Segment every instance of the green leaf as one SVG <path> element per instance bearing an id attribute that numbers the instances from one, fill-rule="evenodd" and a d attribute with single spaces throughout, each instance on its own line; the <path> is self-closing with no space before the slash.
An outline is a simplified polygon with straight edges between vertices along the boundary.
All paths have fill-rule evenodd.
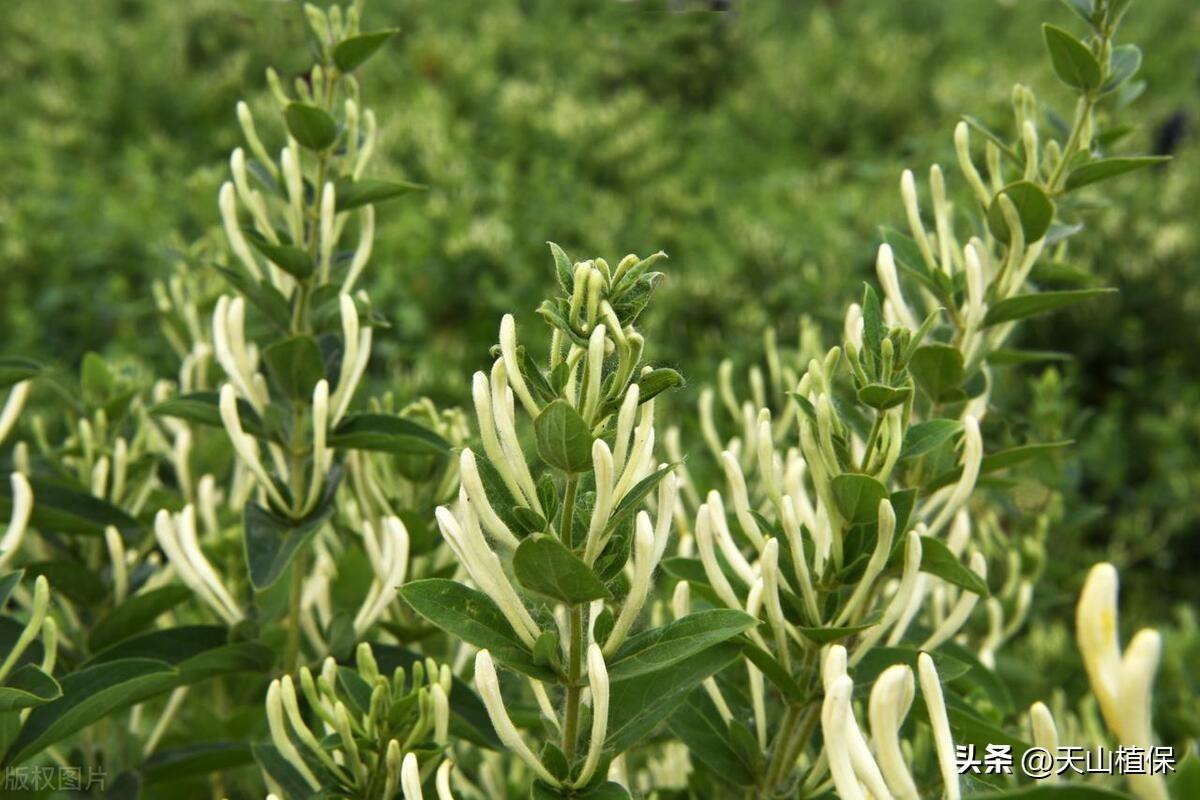
<path id="1" fill-rule="evenodd" d="M 5 390 L 15 384 L 34 378 L 43 370 L 43 366 L 35 361 L 17 357 L 0 357 L 0 390 Z"/>
<path id="2" fill-rule="evenodd" d="M 1008 468 L 1040 456 L 1063 448 L 1073 444 L 1073 440 L 1062 440 L 1064 441 L 1025 444 L 983 456 L 980 471 L 982 475 Z M 921 488 L 927 494 L 937 489 L 955 482 L 961 477 L 962 471 L 961 467 L 941 473 L 930 480 Z"/>
<path id="3" fill-rule="evenodd" d="M 333 499 L 341 476 L 340 469 L 335 467 L 328 478 L 324 496 L 313 511 L 301 520 L 290 520 L 250 501 L 244 506 L 244 550 L 252 585 L 260 591 L 274 584 L 288 567 L 298 551 L 315 535 L 332 514 L 335 506 Z"/>
<path id="4" fill-rule="evenodd" d="M 959 679 L 961 683 L 980 688 L 986 693 L 992 706 L 1002 713 L 1007 714 L 1014 710 L 1014 700 L 1007 686 L 994 670 L 984 665 L 973 652 L 952 639 L 942 643 L 939 647 L 939 651 L 963 664 L 967 665 L 968 669 Z M 943 682 L 949 681 L 943 677 Z"/>
<path id="5" fill-rule="evenodd" d="M 877 646 L 869 649 L 854 669 L 853 674 L 856 687 L 866 688 L 874 685 L 875 681 L 888 667 L 898 664 L 908 665 L 916 673 L 919 655 L 923 652 L 913 647 L 895 646 Z M 966 664 L 939 650 L 928 653 L 933 660 L 941 682 L 945 685 L 967 673 L 970 669 L 970 665 Z"/>
<path id="6" fill-rule="evenodd" d="M 313 790 L 304 776 L 291 761 L 284 757 L 273 745 L 259 742 L 251 744 L 253 756 L 258 765 L 271 779 L 279 787 L 281 792 L 287 800 L 318 800 L 322 795 Z"/>
<path id="7" fill-rule="evenodd" d="M 156 416 L 167 416 L 217 428 L 224 428 L 219 409 L 219 395 L 215 390 L 191 393 L 168 399 L 151 407 L 149 413 Z M 265 425 L 251 404 L 243 398 L 237 398 L 237 407 L 240 421 L 244 431 L 251 436 L 262 439 L 269 438 Z"/>
<path id="8" fill-rule="evenodd" d="M 954 401 L 963 398 L 961 387 L 965 378 L 965 373 L 962 353 L 957 348 L 944 344 L 930 344 L 919 347 L 913 354 L 909 367 L 914 380 L 934 402 Z"/>
<path id="9" fill-rule="evenodd" d="M 906 432 L 903 445 L 901 450 L 900 459 L 914 458 L 928 453 L 936 449 L 961 431 L 962 425 L 960 421 L 952 419 L 935 419 L 913 425 Z"/>
<path id="10" fill-rule="evenodd" d="M 635 745 L 673 714 L 689 693 L 707 679 L 736 661 L 742 653 L 741 645 L 731 642 L 724 642 L 708 648 L 683 661 L 641 676 L 636 680 L 621 681 L 611 687 L 608 736 L 605 743 L 607 748 L 620 753 Z"/>
<path id="11" fill-rule="evenodd" d="M 553 242 L 547 242 L 552 254 L 555 265 L 556 277 L 561 289 L 568 294 L 573 293 L 575 268 L 572 261 L 565 251 L 557 244 Z"/>
<path id="12" fill-rule="evenodd" d="M 613 531 L 621 525 L 627 517 L 635 513 L 639 508 L 649 493 L 661 482 L 663 478 L 678 465 L 668 464 L 659 468 L 635 484 L 622 498 L 613 511 L 606 527 L 606 531 Z"/>
<path id="13" fill-rule="evenodd" d="M 366 205 L 381 203 L 414 191 L 423 191 L 427 188 L 420 184 L 404 181 L 389 180 L 368 178 L 355 181 L 349 178 L 339 178 L 335 183 L 335 207 L 339 213 Z"/>
<path id="14" fill-rule="evenodd" d="M 752 766 L 746 763 L 730 742 L 730 731 L 712 701 L 703 689 L 695 689 L 689 694 L 668 723 L 671 732 L 688 747 L 693 763 L 703 763 L 717 778 L 737 786 L 749 786 L 754 784 L 755 776 Z"/>
<path id="15" fill-rule="evenodd" d="M 592 467 L 591 453 L 593 438 L 587 424 L 566 400 L 558 399 L 548 404 L 537 417 L 534 423 L 538 453 L 547 464 L 572 474 L 590 471 Z"/>
<path id="16" fill-rule="evenodd" d="M 426 455 L 443 456 L 449 453 L 451 445 L 438 434 L 407 418 L 388 414 L 364 413 L 347 416 L 331 433 L 328 440 L 330 446 L 336 448 L 385 452 L 401 455 Z"/>
<path id="17" fill-rule="evenodd" d="M 1028 444 L 1002 450 L 984 457 L 981 467 L 981 472 L 988 473 L 1011 467 L 1044 454 L 1050 453 L 1069 446 L 1075 442 L 1071 440 L 1062 440 L 1062 441 Z"/>
<path id="18" fill-rule="evenodd" d="M 1055 73 L 1066 85 L 1085 91 L 1099 87 L 1102 79 L 1102 71 L 1099 63 L 1088 47 L 1065 30 L 1049 24 L 1043 24 L 1043 34 Z"/>
<path id="19" fill-rule="evenodd" d="M 265 673 L 272 667 L 275 655 L 273 650 L 265 644 L 255 641 L 230 642 L 230 629 L 217 625 L 189 625 L 149 631 L 123 640 L 99 653 L 83 665 L 85 669 L 101 664 L 139 659 L 146 659 L 165 662 L 177 670 L 175 686 L 189 685 L 215 676 L 242 672 Z"/>
<path id="20" fill-rule="evenodd" d="M 121 509 L 88 493 L 47 480 L 34 478 L 29 481 L 35 501 L 31 514 L 29 525 L 47 533 L 102 536 L 107 526 L 116 527 L 128 541 L 135 539 L 142 533 L 139 524 Z M 10 518 L 12 504 L 11 486 L 9 480 L 0 480 L 0 520 Z"/>
<path id="21" fill-rule="evenodd" d="M 873 621 L 862 624 L 848 626 L 830 627 L 798 627 L 799 631 L 808 639 L 820 645 L 836 642 L 874 627 L 877 621 Z"/>
<path id="22" fill-rule="evenodd" d="M 263 351 L 263 358 L 268 373 L 279 390 L 294 401 L 311 402 L 315 385 L 325 377 L 324 363 L 318 345 L 312 336 L 300 334 L 272 344 Z"/>
<path id="23" fill-rule="evenodd" d="M 884 327 L 882 317 L 882 309 L 877 295 L 871 285 L 867 284 L 864 287 L 864 293 L 862 306 L 863 322 L 863 348 L 869 354 L 877 366 L 881 357 L 881 343 L 884 337 Z"/>
<path id="24" fill-rule="evenodd" d="M 657 368 L 642 376 L 638 381 L 639 391 L 639 405 L 670 389 L 683 386 L 685 382 L 682 375 L 675 370 L 668 368 Z"/>
<path id="25" fill-rule="evenodd" d="M 807 695 L 795 680 L 789 671 L 783 667 L 775 657 L 755 644 L 747 637 L 742 637 L 738 640 L 743 650 L 744 656 L 752 663 L 790 700 L 802 702 L 807 699 Z"/>
<path id="26" fill-rule="evenodd" d="M 56 593 L 61 593 L 78 606 L 93 607 L 104 602 L 108 595 L 108 589 L 98 572 L 79 561 L 61 560 L 41 561 L 27 564 L 25 569 L 30 580 L 40 576 L 45 576 L 51 586 L 55 587 Z"/>
<path id="27" fill-rule="evenodd" d="M 1200 797 L 1200 756 L 1194 748 L 1189 754 L 1184 757 L 1177 767 L 1176 773 L 1169 782 L 1172 797 L 1181 799 Z"/>
<path id="28" fill-rule="evenodd" d="M 1014 205 L 1018 215 L 1026 244 L 1035 242 L 1043 238 L 1049 229 L 1055 213 L 1054 203 L 1038 185 L 1029 181 L 1017 181 L 1003 188 L 993 199 L 987 211 L 988 226 L 993 235 L 1001 242 L 1009 242 L 1012 238 L 999 201 L 1002 195 L 1007 197 Z"/>
<path id="29" fill-rule="evenodd" d="M 314 268 L 313 260 L 305 249 L 292 245 L 271 243 L 254 229 L 248 229 L 244 231 L 245 237 L 256 250 L 281 269 L 298 278 L 303 279 L 307 278 L 313 274 Z"/>
<path id="30" fill-rule="evenodd" d="M 139 771 L 147 786 L 189 779 L 216 773 L 225 773 L 254 762 L 250 742 L 216 741 L 198 743 L 157 751 L 141 765 Z"/>
<path id="31" fill-rule="evenodd" d="M 989 308 L 984 320 L 985 327 L 1028 317 L 1066 307 L 1097 296 L 1116 293 L 1116 288 L 1096 288 L 1075 290 L 1042 292 L 1015 296 L 1002 300 Z"/>
<path id="32" fill-rule="evenodd" d="M 334 119 L 325 111 L 313 105 L 294 102 L 285 107 L 285 120 L 289 132 L 300 145 L 308 149 L 318 151 L 325 150 L 333 144 L 337 137 L 337 125 Z"/>
<path id="33" fill-rule="evenodd" d="M 1007 348 L 1002 348 L 991 352 L 987 359 L 988 363 L 994 366 L 1016 366 L 1047 361 L 1071 361 L 1073 357 L 1068 353 L 1055 351 L 1033 350 L 1026 350 Z"/>
<path id="34" fill-rule="evenodd" d="M 756 620 L 748 614 L 732 609 L 708 609 L 691 613 L 659 627 L 648 630 L 628 639 L 608 661 L 608 674 L 612 683 L 641 676 L 679 662 L 715 644 L 732 638 L 755 626 Z"/>
<path id="35" fill-rule="evenodd" d="M 338 43 L 334 49 L 333 56 L 334 64 L 343 72 L 350 72 L 354 70 L 374 55 L 388 40 L 398 32 L 395 28 L 359 34 L 345 39 Z"/>
<path id="36" fill-rule="evenodd" d="M 1088 162 L 1071 170 L 1065 183 L 1065 189 L 1069 191 L 1116 176 L 1171 160 L 1169 156 L 1138 156 L 1101 159 Z"/>
<path id="37" fill-rule="evenodd" d="M 14 766 L 39 753 L 48 747 L 95 722 L 123 709 L 128 708 L 172 688 L 178 677 L 177 671 L 164 661 L 138 658 L 119 660 L 83 668 L 64 677 L 61 682 L 62 696 L 58 699 L 34 709 L 22 727 L 5 760 L 6 765 Z"/>
<path id="38" fill-rule="evenodd" d="M 1103 93 L 1107 94 L 1119 88 L 1130 80 L 1141 67 L 1142 59 L 1142 52 L 1136 44 L 1123 44 L 1113 48 L 1110 59 L 1109 76 L 1102 89 Z"/>
<path id="39" fill-rule="evenodd" d="M 80 376 L 81 386 L 85 400 L 93 404 L 101 404 L 113 391 L 115 386 L 113 377 L 107 364 L 101 356 L 94 352 L 87 352 L 82 361 Z"/>
<path id="40" fill-rule="evenodd" d="M 958 559 L 941 540 L 928 536 L 921 539 L 922 544 L 921 571 L 937 576 L 959 587 L 986 598 L 989 593 L 985 582 Z"/>
<path id="41" fill-rule="evenodd" d="M 288 302 L 276 288 L 266 281 L 256 281 L 237 270 L 214 265 L 214 268 L 224 276 L 228 282 L 244 296 L 270 320 L 273 325 L 281 331 L 290 331 L 291 311 Z"/>
<path id="42" fill-rule="evenodd" d="M 419 614 L 448 633 L 482 649 L 488 649 L 496 660 L 517 671 L 540 680 L 557 680 L 554 672 L 545 666 L 535 663 L 530 653 L 496 605 L 487 595 L 451 580 L 434 578 L 415 581 L 402 586 L 399 591 L 404 600 Z"/>
<path id="43" fill-rule="evenodd" d="M 873 383 L 862 387 L 857 393 L 858 400 L 862 403 L 878 410 L 885 410 L 904 403 L 911 394 L 911 389 L 907 387 L 894 387 Z"/>
<path id="44" fill-rule="evenodd" d="M 30 663 L 22 666 L 10 674 L 4 685 L 0 687 L 0 713 L 34 707 L 53 701 L 62 696 L 62 689 L 58 682 L 38 666 Z"/>
<path id="45" fill-rule="evenodd" d="M 169 585 L 133 596 L 101 618 L 92 628 L 88 640 L 89 649 L 93 652 L 99 652 L 116 643 L 141 632 L 162 614 L 192 597 L 192 591 L 186 587 L 178 585 Z"/>
<path id="46" fill-rule="evenodd" d="M 513 557 L 513 570 L 519 582 L 531 591 L 574 605 L 600 599 L 610 599 L 612 595 L 588 565 L 553 536 L 535 535 L 522 540 Z"/>
<path id="47" fill-rule="evenodd" d="M 24 575 L 24 570 L 17 570 L 5 573 L 0 578 L 0 610 L 6 606 L 9 597 Z"/>
<path id="48" fill-rule="evenodd" d="M 833 477 L 831 484 L 835 502 L 839 511 L 845 519 L 854 524 L 873 522 L 877 520 L 880 501 L 888 497 L 887 487 L 874 478 L 863 474 L 847 473 Z"/>

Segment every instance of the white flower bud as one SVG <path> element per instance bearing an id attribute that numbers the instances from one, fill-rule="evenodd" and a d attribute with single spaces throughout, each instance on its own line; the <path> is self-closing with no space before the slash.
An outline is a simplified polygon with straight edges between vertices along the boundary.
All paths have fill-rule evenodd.
<path id="1" fill-rule="evenodd" d="M 876 272 L 886 298 L 890 301 L 900 323 L 910 329 L 915 330 L 920 326 L 903 296 L 899 281 L 892 248 L 885 243 L 879 246 L 876 262 Z M 861 347 L 861 334 L 856 346 Z"/>
<path id="2" fill-rule="evenodd" d="M 592 701 L 592 720 L 591 733 L 587 755 L 578 777 L 574 783 L 575 787 L 581 787 L 589 781 L 594 773 L 603 752 L 607 730 L 609 706 L 609 681 L 605 661 L 600 647 L 593 643 L 588 650 L 587 656 L 589 685 Z"/>
<path id="3" fill-rule="evenodd" d="M 220 188 L 218 196 L 218 204 L 224 230 L 231 249 L 253 279 L 259 282 L 262 278 L 262 271 L 256 261 L 242 232 L 237 218 L 236 195 L 235 188 L 232 182 L 225 182 Z"/>
<path id="4" fill-rule="evenodd" d="M 593 471 L 595 486 L 595 499 L 586 539 L 584 560 L 590 565 L 598 557 L 608 540 L 604 534 L 613 508 L 614 472 L 614 459 L 606 443 L 597 437 L 592 446 Z M 565 534 L 570 536 L 571 532 Z"/>
<path id="5" fill-rule="evenodd" d="M 4 568 L 20 548 L 33 507 L 33 494 L 27 478 L 19 472 L 12 472 L 10 478 L 12 496 L 10 517 L 4 535 L 0 540 L 0 569 Z"/>
<path id="6" fill-rule="evenodd" d="M 237 407 L 237 398 L 232 385 L 226 383 L 221 389 L 219 403 L 220 416 L 236 453 L 249 468 L 273 502 L 281 508 L 287 508 L 288 504 L 259 460 L 257 444 L 254 439 L 247 435 L 242 428 Z"/>
<path id="7" fill-rule="evenodd" d="M 655 546 L 653 529 L 649 516 L 644 511 L 638 513 L 636 520 L 633 553 L 633 577 L 630 590 L 604 647 L 605 654 L 611 656 L 623 642 L 636 618 L 641 611 L 649 591 L 651 574 L 655 566 L 654 559 Z"/>
<path id="8" fill-rule="evenodd" d="M 422 791 L 419 767 L 416 755 L 410 752 L 404 756 L 400 772 L 400 782 L 403 794 L 404 800 L 424 800 Z"/>
<path id="9" fill-rule="evenodd" d="M 281 697 L 281 680 L 275 679 L 269 686 L 266 699 L 266 709 L 270 734 L 275 747 L 279 752 L 296 770 L 307 783 L 315 790 L 320 788 L 320 783 L 307 765 L 288 735 L 284 715 L 284 709 Z"/>
<path id="10" fill-rule="evenodd" d="M 713 545 L 713 524 L 710 508 L 706 503 L 698 509 L 695 530 L 695 536 L 700 556 L 708 581 L 719 598 L 730 608 L 739 609 L 741 605 L 715 556 Z"/>
<path id="11" fill-rule="evenodd" d="M 464 447 L 460 457 L 460 480 L 485 529 L 499 543 L 514 550 L 520 542 L 504 522 L 495 512 L 489 501 L 480 476 L 473 451 Z"/>
<path id="12" fill-rule="evenodd" d="M 10 390 L 2 410 L 0 410 L 0 444 L 4 441 L 14 427 L 24 406 L 31 384 L 29 380 L 16 383 Z"/>
<path id="13" fill-rule="evenodd" d="M 961 793 L 959 785 L 957 763 L 952 735 L 949 724 L 940 680 L 934 663 L 928 653 L 923 652 L 918 655 L 918 670 L 920 683 L 934 737 L 935 748 L 944 785 L 946 800 L 959 800 Z"/>
<path id="14" fill-rule="evenodd" d="M 889 789 L 898 800 L 919 800 L 919 795 L 900 746 L 899 733 L 914 698 L 914 677 L 911 668 L 906 665 L 896 664 L 885 670 L 877 679 L 870 695 L 869 706 L 869 715 L 872 738 L 880 769 Z"/>
<path id="15" fill-rule="evenodd" d="M 525 762 L 541 780 L 553 786 L 561 786 L 560 782 L 547 770 L 525 742 L 509 717 L 502 697 L 495 667 L 489 652 L 485 649 L 479 651 L 476 656 L 474 677 L 476 686 L 484 703 L 495 731 L 503 744 Z"/>
<path id="16" fill-rule="evenodd" d="M 1118 578 L 1116 569 L 1109 563 L 1101 563 L 1094 566 L 1089 573 L 1079 599 L 1076 612 L 1076 632 L 1078 647 L 1088 675 L 1093 693 L 1096 697 L 1108 727 L 1115 732 L 1119 732 L 1120 722 L 1117 706 L 1121 668 L 1121 653 L 1118 641 L 1117 620 L 1117 604 Z"/>
<path id="17" fill-rule="evenodd" d="M 938 264 L 935 259 L 921 218 L 914 177 L 910 170 L 904 170 L 901 179 L 901 195 L 911 233 L 928 268 L 934 270 L 939 268 Z"/>
<path id="18" fill-rule="evenodd" d="M 516 338 L 515 321 L 512 314 L 505 314 L 501 319 L 499 343 L 509 382 L 528 414 L 532 417 L 536 417 L 539 412 L 539 408 L 530 393 L 520 369 L 516 354 L 517 347 Z"/>

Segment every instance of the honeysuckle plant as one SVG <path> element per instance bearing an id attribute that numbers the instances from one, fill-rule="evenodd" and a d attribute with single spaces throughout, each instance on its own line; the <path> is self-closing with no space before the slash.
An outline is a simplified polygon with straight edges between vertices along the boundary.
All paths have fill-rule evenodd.
<path id="1" fill-rule="evenodd" d="M 438 527 L 460 562 L 460 576 L 410 582 L 400 594 L 418 613 L 475 649 L 473 678 L 499 740 L 532 774 L 535 797 L 616 797 L 627 792 L 608 778 L 610 765 L 665 721 L 690 690 L 736 660 L 739 650 L 726 641 L 752 625 L 751 617 L 739 611 L 709 609 L 658 625 L 643 623 L 657 568 L 672 535 L 677 488 L 674 466 L 655 457 L 655 397 L 683 381 L 676 371 L 643 364 L 644 340 L 635 325 L 661 275 L 651 269 L 664 255 L 626 256 L 613 268 L 603 258 L 573 262 L 559 246 L 550 245 L 562 295 L 545 302 L 538 311 L 550 328 L 548 357 L 539 365 L 511 315 L 503 316 L 490 370 L 474 374 L 472 390 L 479 433 L 479 447 L 461 449 L 461 487 L 456 503 L 437 508 Z M 537 724 L 519 729 L 511 705 L 515 696 L 531 696 L 538 712 Z"/>
<path id="2" fill-rule="evenodd" d="M 1047 355 L 1004 348 L 1019 320 L 1081 301 L 1109 290 L 1052 291 L 1038 285 L 1082 229 L 1078 189 L 1159 161 L 1150 157 L 1108 157 L 1098 114 L 1105 101 L 1123 100 L 1141 57 L 1138 49 L 1113 40 L 1125 3 L 1074 4 L 1090 29 L 1086 41 L 1050 24 L 1042 30 L 1056 75 L 1077 94 L 1075 115 L 1058 140 L 1041 129 L 1036 98 L 1022 85 L 1013 89 L 1014 142 L 967 118 L 955 128 L 955 149 L 968 200 L 955 205 L 941 167 L 929 169 L 929 215 L 923 213 L 915 177 L 906 170 L 900 185 L 908 232 L 885 229 L 875 265 L 883 297 L 870 285 L 846 315 L 844 344 L 821 354 L 802 336 L 807 368 L 781 355 L 773 334 L 766 338 L 766 372 L 749 370 L 750 399 L 738 401 L 729 361 L 720 366 L 717 389 L 700 393 L 699 419 L 702 436 L 724 473 L 726 491 L 690 489 L 693 543 L 664 565 L 678 579 L 677 605 L 697 595 L 716 607 L 743 609 L 761 621 L 746 634 L 746 677 L 729 690 L 713 684 L 696 693 L 672 729 L 694 753 L 721 754 L 720 768 L 698 767 L 713 785 L 742 786 L 760 796 L 813 796 L 834 787 L 840 797 L 958 797 L 963 793 L 953 739 L 999 743 L 1006 735 L 988 718 L 1015 714 L 1003 686 L 982 680 L 995 665 L 996 651 L 1021 627 L 1030 607 L 1049 518 L 1043 514 L 1017 542 L 1005 529 L 1028 523 L 1000 518 L 988 505 L 981 478 L 1070 443 L 1034 442 L 986 453 L 980 424 L 989 410 L 998 365 L 1036 361 Z M 1152 679 L 1158 651 L 1147 634 L 1132 649 L 1129 705 L 1140 710 L 1132 738 L 1149 747 L 1146 682 Z M 914 667 L 918 669 L 928 725 L 912 733 L 908 747 L 934 753 L 914 775 L 897 743 L 914 691 Z M 852 675 L 876 678 L 869 703 L 875 756 L 855 726 Z M 1131 778 L 1130 788 L 1141 797 L 1163 797 L 1163 782 Z M 714 406 L 718 396 L 735 434 L 723 440 Z M 987 625 L 979 635 L 969 625 L 976 606 L 986 608 Z M 1003 569 L 1003 585 L 989 595 L 989 566 Z M 941 677 L 932 652 L 954 668 L 956 681 Z M 749 726 L 726 694 L 745 695 Z M 1114 666 L 1099 680 L 1092 665 L 1093 687 L 1116 681 Z M 1081 620 L 1081 644 L 1094 641 L 1093 626 Z M 981 162 L 972 146 L 972 133 L 985 140 Z"/>

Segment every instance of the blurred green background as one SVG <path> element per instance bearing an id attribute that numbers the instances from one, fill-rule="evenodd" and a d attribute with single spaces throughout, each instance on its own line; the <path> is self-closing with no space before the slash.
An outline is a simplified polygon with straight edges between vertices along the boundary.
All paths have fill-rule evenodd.
<path id="1" fill-rule="evenodd" d="M 803 313 L 821 322 L 834 343 L 845 306 L 872 275 L 878 225 L 902 221 L 897 181 L 902 168 L 953 162 L 950 132 L 962 112 L 1004 125 L 1012 83 L 1027 82 L 1051 107 L 1067 100 L 1042 53 L 1040 22 L 1074 23 L 1054 0 L 886 3 L 855 1 L 583 2 L 577 0 L 401 1 L 369 3 L 364 28 L 399 27 L 403 32 L 365 73 L 365 97 L 382 122 L 380 174 L 424 182 L 430 191 L 382 206 L 375 255 L 365 285 L 394 326 L 378 340 L 375 380 L 446 401 L 463 401 L 470 372 L 484 362 L 502 311 L 517 308 L 526 322 L 554 279 L 545 240 L 555 240 L 576 258 L 668 251 L 668 276 L 645 320 L 650 358 L 678 367 L 692 382 L 677 403 L 694 408 L 696 389 L 726 356 L 744 365 L 758 357 L 763 326 L 774 325 L 790 340 Z M 70 368 L 88 349 L 139 360 L 167 375 L 175 363 L 157 332 L 149 283 L 170 273 L 177 248 L 211 232 L 229 151 L 240 142 L 233 106 L 240 97 L 266 103 L 262 72 L 269 63 L 290 76 L 309 61 L 298 4 L 245 0 L 6 0 L 0 44 L 0 353 L 33 355 Z M 1142 45 L 1147 92 L 1124 115 L 1137 126 L 1123 149 L 1174 154 L 1170 165 L 1115 181 L 1089 223 L 1100 230 L 1072 259 L 1122 295 L 1027 327 L 1026 345 L 1072 351 L 1079 358 L 1029 382 L 1013 380 L 1007 401 L 1031 409 L 1034 427 L 1080 442 L 1057 466 L 1067 516 L 1051 536 L 1051 580 L 1039 601 L 1065 620 L 1085 564 L 1104 556 L 1119 564 L 1135 616 L 1164 618 L 1178 601 L 1196 603 L 1200 512 L 1200 212 L 1200 6 L 1192 0 L 1135 3 L 1122 38 Z"/>

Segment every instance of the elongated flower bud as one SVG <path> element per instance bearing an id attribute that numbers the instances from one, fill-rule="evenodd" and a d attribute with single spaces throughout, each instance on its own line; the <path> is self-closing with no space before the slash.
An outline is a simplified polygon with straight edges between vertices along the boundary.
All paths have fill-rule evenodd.
<path id="1" fill-rule="evenodd" d="M 589 647 L 587 655 L 589 685 L 592 701 L 592 722 L 591 733 L 587 755 L 584 764 L 574 785 L 582 786 L 588 783 L 594 773 L 603 752 L 607 731 L 609 704 L 609 681 L 605 661 L 600 647 L 593 643 Z"/>
<path id="2" fill-rule="evenodd" d="M 918 658 L 919 679 L 934 736 L 935 748 L 944 785 L 947 800 L 959 800 L 961 793 L 959 785 L 956 755 L 939 677 L 932 658 L 926 653 L 922 652 Z"/>
<path id="3" fill-rule="evenodd" d="M 553 786 L 562 785 L 545 767 L 524 741 L 508 715 L 500 690 L 498 678 L 493 661 L 488 650 L 484 649 L 476 655 L 474 676 L 475 682 L 497 735 L 505 746 L 525 762 L 541 780 Z"/>
<path id="4" fill-rule="evenodd" d="M 830 682 L 826 689 L 821 716 L 825 748 L 831 772 L 838 794 L 842 800 L 866 800 L 866 796 L 862 790 L 852 764 L 846 731 L 851 714 L 850 699 L 853 689 L 853 682 L 848 676 L 842 675 Z"/>
<path id="5" fill-rule="evenodd" d="M 28 481 L 19 471 L 10 474 L 10 482 L 12 493 L 12 504 L 9 521 L 4 534 L 0 541 L 0 569 L 3 569 L 19 549 L 24 536 L 33 507 L 33 494 Z"/>
<path id="6" fill-rule="evenodd" d="M 716 557 L 713 545 L 713 525 L 709 505 L 703 505 L 698 509 L 695 530 L 695 536 L 701 560 L 709 583 L 720 599 L 730 608 L 739 609 L 741 605 L 736 596 Z"/>
<path id="7" fill-rule="evenodd" d="M 592 455 L 595 490 L 595 499 L 586 539 L 584 560 L 590 564 L 598 557 L 608 540 L 604 535 L 613 506 L 614 474 L 614 458 L 605 442 L 599 438 L 594 441 L 592 448 Z M 565 534 L 571 536 L 569 531 Z"/>
<path id="8" fill-rule="evenodd" d="M 520 364 L 517 359 L 517 350 L 515 320 L 512 314 L 505 314 L 501 321 L 499 341 L 509 383 L 529 415 L 534 418 L 538 415 L 539 409 L 528 388 L 520 368 Z"/>
<path id="9" fill-rule="evenodd" d="M 1120 731 L 1117 698 L 1120 684 L 1121 654 L 1117 636 L 1117 602 L 1118 578 L 1116 569 L 1109 563 L 1101 563 L 1094 566 L 1089 573 L 1078 602 L 1076 613 L 1076 633 L 1078 646 L 1095 695 L 1108 727 L 1115 732 Z"/>
<path id="10" fill-rule="evenodd" d="M 271 740 L 276 749 L 314 790 L 320 789 L 320 783 L 307 765 L 288 735 L 282 698 L 281 680 L 272 680 L 268 689 L 266 701 L 266 709 Z"/>
<path id="11" fill-rule="evenodd" d="M 891 793 L 899 800 L 919 800 L 919 794 L 905 760 L 900 746 L 899 733 L 913 701 L 914 693 L 914 677 L 911 668 L 906 665 L 897 664 L 888 668 L 878 677 L 871 693 L 869 703 L 869 716 L 872 737 L 880 769 Z"/>
<path id="12" fill-rule="evenodd" d="M 653 530 L 649 516 L 643 511 L 638 514 L 636 519 L 633 555 L 634 574 L 630 590 L 605 645 L 605 653 L 611 656 L 623 641 L 642 608 L 650 588 L 650 578 L 655 565 L 654 560 L 655 545 Z"/>
<path id="13" fill-rule="evenodd" d="M 485 529 L 496 541 L 514 550 L 520 542 L 517 538 L 495 512 L 489 501 L 478 470 L 474 453 L 468 448 L 464 448 L 460 457 L 460 480 Z"/>

